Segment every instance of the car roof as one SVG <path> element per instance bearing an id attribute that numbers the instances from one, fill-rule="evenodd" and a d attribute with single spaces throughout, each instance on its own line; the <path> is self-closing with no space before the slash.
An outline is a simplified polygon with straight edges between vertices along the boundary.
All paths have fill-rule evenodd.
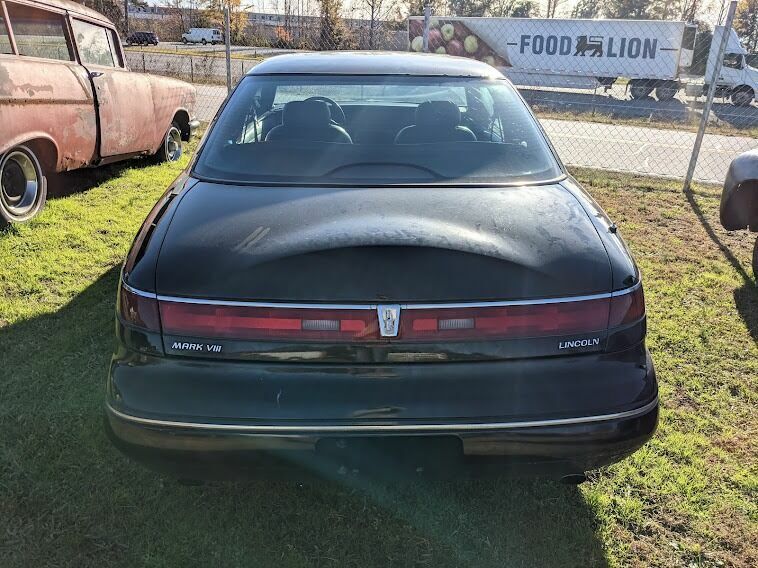
<path id="1" fill-rule="evenodd" d="M 498 70 L 488 64 L 467 58 L 444 55 L 400 52 L 359 52 L 342 51 L 338 52 L 312 52 L 281 55 L 269 58 L 249 70 L 247 75 L 284 74 L 370 75 L 448 76 L 453 77 L 500 78 L 504 77 Z"/>
<path id="2" fill-rule="evenodd" d="M 68 11 L 74 14 L 82 15 L 108 24 L 113 27 L 113 23 L 106 17 L 102 14 L 77 2 L 70 0 L 26 0 L 31 4 L 37 4 L 42 8 L 46 7 L 46 6 Z"/>

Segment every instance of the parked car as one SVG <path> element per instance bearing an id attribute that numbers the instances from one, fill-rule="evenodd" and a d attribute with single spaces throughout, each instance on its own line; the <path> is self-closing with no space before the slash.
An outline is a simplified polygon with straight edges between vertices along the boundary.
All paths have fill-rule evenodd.
<path id="1" fill-rule="evenodd" d="M 144 31 L 136 31 L 131 33 L 127 36 L 126 41 L 127 45 L 152 45 L 157 46 L 159 43 L 159 39 L 156 33 L 152 32 Z"/>
<path id="2" fill-rule="evenodd" d="M 182 141 L 187 140 L 198 123 L 194 116 L 195 88 L 179 80 L 128 72 L 118 35 L 112 23 L 98 12 L 70 0 L 4 0 L 0 5 L 0 39 L 0 148 L 0 223 L 27 221 L 39 212 L 46 199 L 48 177 L 64 171 L 109 163 L 140 155 L 156 155 L 163 160 L 176 160 L 181 155 Z"/>
<path id="3" fill-rule="evenodd" d="M 232 475 L 294 463 L 324 472 L 425 471 L 464 474 L 471 468 L 504 472 L 516 467 L 578 483 L 585 472 L 629 455 L 652 437 L 658 418 L 658 391 L 653 363 L 645 346 L 646 318 L 641 276 L 614 224 L 566 171 L 528 107 L 508 80 L 488 64 L 450 56 L 386 53 L 316 53 L 273 57 L 253 68 L 235 89 L 185 173 L 171 186 L 146 219 L 123 266 L 117 305 L 117 346 L 107 381 L 107 426 L 114 443 L 134 458 L 185 479 Z"/>
<path id="4" fill-rule="evenodd" d="M 208 43 L 215 44 L 224 42 L 224 37 L 222 31 L 218 29 L 208 28 L 190 28 L 188 32 L 182 34 L 182 42 L 186 44 L 189 43 L 201 43 L 204 45 Z"/>
<path id="5" fill-rule="evenodd" d="M 736 230 L 747 229 L 754 232 L 758 231 L 758 150 L 751 150 L 740 155 L 731 162 L 725 181 L 721 198 L 720 211 L 721 224 L 728 230 Z M 758 281 L 758 239 L 756 239 L 753 252 L 752 264 L 754 275 Z"/>

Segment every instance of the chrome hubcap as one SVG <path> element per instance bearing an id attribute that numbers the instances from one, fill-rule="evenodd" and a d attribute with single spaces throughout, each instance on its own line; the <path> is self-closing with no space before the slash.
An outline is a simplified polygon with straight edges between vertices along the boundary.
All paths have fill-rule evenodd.
<path id="1" fill-rule="evenodd" d="M 178 128 L 172 126 L 167 133 L 165 141 L 165 153 L 168 161 L 176 161 L 182 156 L 182 148 L 181 133 Z"/>
<path id="2" fill-rule="evenodd" d="M 40 189 L 40 177 L 37 169 L 31 158 L 24 152 L 16 150 L 9 153 L 0 160 L 0 197 L 3 206 L 12 216 L 22 217 L 28 213 L 34 208 Z"/>

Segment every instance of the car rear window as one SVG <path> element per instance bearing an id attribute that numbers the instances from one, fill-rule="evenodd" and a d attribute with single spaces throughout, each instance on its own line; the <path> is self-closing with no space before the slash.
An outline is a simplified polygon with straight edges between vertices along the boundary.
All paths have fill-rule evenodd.
<path id="1" fill-rule="evenodd" d="M 67 37 L 64 17 L 59 14 L 18 4 L 7 2 L 6 7 L 19 55 L 69 61 L 74 60 L 72 47 Z"/>
<path id="2" fill-rule="evenodd" d="M 563 173 L 538 124 L 512 86 L 504 79 L 397 76 L 313 75 L 252 75 L 243 79 L 212 128 L 195 165 L 194 172 L 203 178 L 240 183 L 282 182 L 287 183 L 392 184 L 413 183 L 521 183 L 553 180 Z"/>

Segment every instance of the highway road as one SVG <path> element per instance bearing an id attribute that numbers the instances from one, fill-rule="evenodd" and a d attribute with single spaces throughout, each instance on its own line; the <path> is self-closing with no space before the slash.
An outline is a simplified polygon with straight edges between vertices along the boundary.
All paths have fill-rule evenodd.
<path id="1" fill-rule="evenodd" d="M 671 177 L 685 177 L 696 135 L 692 132 L 622 125 L 576 121 L 543 119 L 541 122 L 562 159 L 568 165 L 581 166 Z M 723 183 L 729 164 L 733 158 L 745 151 L 758 147 L 758 142 L 755 138 L 705 134 L 695 173 L 695 180 L 707 182 Z"/>

